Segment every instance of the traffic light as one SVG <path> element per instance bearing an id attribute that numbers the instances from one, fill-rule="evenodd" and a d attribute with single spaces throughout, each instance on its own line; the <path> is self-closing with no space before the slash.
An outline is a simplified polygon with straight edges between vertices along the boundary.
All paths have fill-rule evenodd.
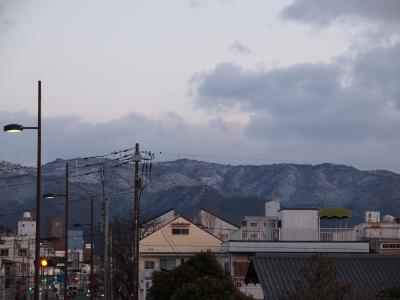
<path id="1" fill-rule="evenodd" d="M 54 266 L 54 263 L 52 259 L 46 258 L 40 258 L 39 262 L 39 266 L 42 268 L 45 268 Z"/>

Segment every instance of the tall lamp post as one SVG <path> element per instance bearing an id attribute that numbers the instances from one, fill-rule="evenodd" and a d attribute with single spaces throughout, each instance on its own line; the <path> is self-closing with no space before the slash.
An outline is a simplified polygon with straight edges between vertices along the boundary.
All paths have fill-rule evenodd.
<path id="1" fill-rule="evenodd" d="M 90 262 L 90 300 L 93 300 L 94 294 L 94 278 L 93 274 L 94 274 L 93 270 L 94 260 L 94 250 L 93 252 L 94 246 L 94 230 L 93 223 L 94 225 L 93 218 L 93 203 L 94 199 L 92 198 L 90 199 L 91 203 L 90 224 L 85 224 L 77 223 L 72 226 L 77 227 L 90 226 L 91 234 L 90 233 L 91 238 L 90 245 L 91 243 Z"/>
<path id="2" fill-rule="evenodd" d="M 59 194 L 47 193 L 42 196 L 47 199 L 52 199 L 58 197 L 65 197 L 65 222 L 64 227 L 65 225 L 65 233 L 64 266 L 64 300 L 68 299 L 68 187 L 69 169 L 69 165 L 70 164 L 66 163 L 65 168 L 65 194 Z"/>
<path id="3" fill-rule="evenodd" d="M 11 124 L 4 126 L 4 131 L 13 133 L 20 132 L 26 129 L 37 129 L 37 161 L 36 200 L 36 224 L 35 247 L 35 261 L 34 284 L 34 300 L 39 300 L 40 273 L 40 267 L 39 263 L 40 257 L 40 219 L 41 213 L 40 215 L 41 204 L 40 206 L 41 194 L 41 81 L 38 81 L 38 105 L 37 126 L 33 127 L 26 127 L 22 125 L 18 124 Z"/>

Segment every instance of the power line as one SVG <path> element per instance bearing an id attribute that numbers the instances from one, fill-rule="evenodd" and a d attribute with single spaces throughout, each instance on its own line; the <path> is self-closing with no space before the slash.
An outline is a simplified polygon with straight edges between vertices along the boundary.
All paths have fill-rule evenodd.
<path id="1" fill-rule="evenodd" d="M 216 155 L 193 154 L 189 153 L 165 152 L 159 152 L 160 155 L 174 156 L 178 159 L 182 157 L 197 158 L 195 157 L 202 158 L 211 158 L 229 160 L 244 160 L 265 162 L 267 161 L 275 163 L 280 163 L 303 164 L 316 164 L 314 165 L 323 164 L 329 164 L 354 166 L 367 167 L 392 168 L 400 168 L 400 166 L 396 165 L 389 165 L 367 164 L 358 163 L 340 162 L 325 161 L 303 160 L 277 159 L 274 159 L 270 157 L 254 157 L 238 156 Z"/>
<path id="2" fill-rule="evenodd" d="M 37 210 L 34 208 L 27 208 L 25 209 L 19 210 L 8 213 L 0 214 L 0 217 L 8 216 L 22 213 L 28 211 L 33 212 Z M 96 198 L 102 195 L 101 193 L 98 193 L 87 197 L 70 200 L 69 203 L 73 203 L 85 201 L 89 200 L 92 198 Z M 114 195 L 125 192 L 130 191 L 134 188 L 134 186 L 129 187 L 109 192 L 106 193 L 106 195 Z M 45 209 L 53 207 L 60 205 L 64 205 L 62 202 L 60 203 L 55 203 L 41 207 Z"/>
<path id="3" fill-rule="evenodd" d="M 6 185 L 0 186 L 0 190 L 2 188 L 8 188 L 22 186 L 26 185 L 35 184 L 36 180 L 35 181 L 31 181 L 29 182 Z M 79 177 L 101 172 L 101 170 L 100 169 L 92 171 L 83 174 L 77 175 L 71 175 L 68 177 L 73 178 Z M 123 162 L 118 164 L 117 165 L 105 168 L 106 169 L 115 168 L 128 163 L 131 162 L 128 160 L 132 157 L 127 157 L 129 158 L 123 158 L 125 159 L 121 161 Z M 50 182 L 54 181 L 63 180 L 65 179 L 65 176 L 61 177 L 59 177 L 42 180 L 43 184 L 45 182 Z M 71 174 L 75 173 L 77 169 L 73 170 L 69 173 Z M 9 179 L 7 178 L 0 178 L 1 179 Z M 91 167 L 93 166 L 89 166 L 87 167 Z M 35 175 L 31 175 L 34 176 L 35 178 Z M 83 168 L 85 167 L 84 165 Z"/>

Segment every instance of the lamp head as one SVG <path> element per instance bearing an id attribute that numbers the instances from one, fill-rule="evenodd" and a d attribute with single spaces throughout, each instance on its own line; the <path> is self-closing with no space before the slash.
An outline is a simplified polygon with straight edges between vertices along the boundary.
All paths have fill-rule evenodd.
<path id="1" fill-rule="evenodd" d="M 53 193 L 47 193 L 43 195 L 43 198 L 49 199 L 53 199 L 57 197 L 57 195 Z"/>
<path id="2" fill-rule="evenodd" d="M 23 130 L 23 126 L 19 124 L 9 124 L 4 126 L 4 131 L 10 133 L 17 133 L 22 131 Z"/>

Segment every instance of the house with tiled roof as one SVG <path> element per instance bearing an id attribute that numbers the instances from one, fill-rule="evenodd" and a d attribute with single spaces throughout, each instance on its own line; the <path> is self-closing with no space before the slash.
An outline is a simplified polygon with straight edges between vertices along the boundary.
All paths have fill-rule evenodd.
<path id="1" fill-rule="evenodd" d="M 342 284 L 350 284 L 350 292 L 345 299 L 386 299 L 380 297 L 385 289 L 400 285 L 400 256 L 395 256 L 372 254 L 344 254 L 332 253 L 328 255 L 331 259 L 337 272 L 338 281 Z M 280 299 L 288 293 L 293 292 L 296 281 L 302 280 L 304 268 L 308 266 L 313 254 L 309 253 L 271 253 L 254 256 L 251 260 L 245 279 L 245 283 L 249 285 L 261 285 L 263 293 L 263 299 L 273 300 Z"/>
<path id="2" fill-rule="evenodd" d="M 176 217 L 139 241 L 139 247 L 140 258 L 139 265 L 139 272 L 140 284 L 139 299 L 145 300 L 152 283 L 152 273 L 156 270 L 163 270 L 168 271 L 180 265 L 197 253 L 209 251 L 219 256 L 222 240 L 181 216 Z"/>

